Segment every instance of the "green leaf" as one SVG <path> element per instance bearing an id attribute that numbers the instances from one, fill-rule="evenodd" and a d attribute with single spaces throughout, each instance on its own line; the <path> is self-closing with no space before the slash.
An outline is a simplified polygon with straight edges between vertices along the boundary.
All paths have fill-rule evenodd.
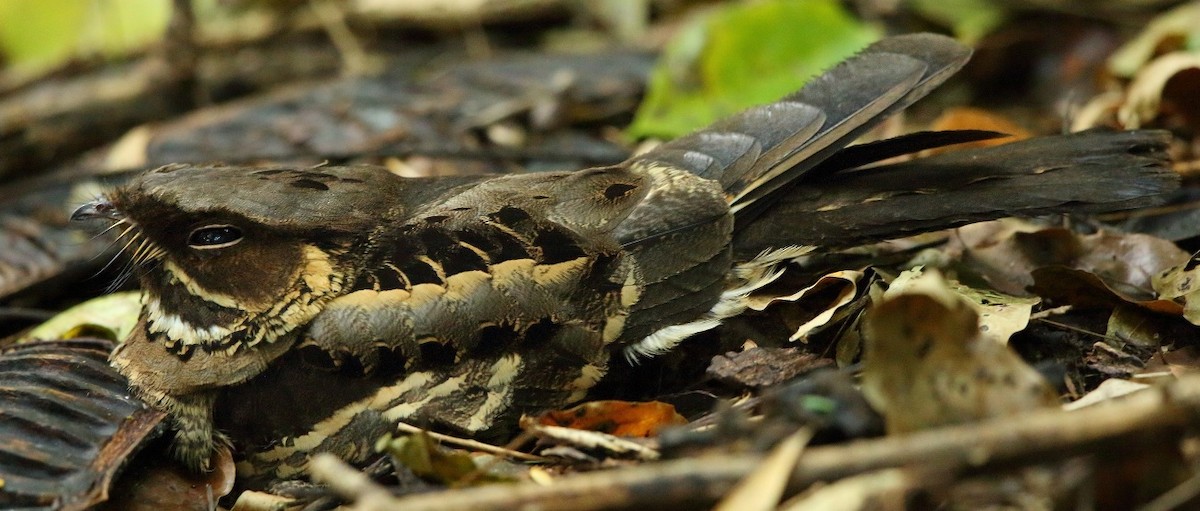
<path id="1" fill-rule="evenodd" d="M 628 131 L 634 137 L 675 137 L 711 123 L 718 119 L 753 105 L 770 102 L 798 89 L 808 80 L 878 38 L 879 30 L 856 20 L 834 0 L 764 0 L 727 5 L 693 21 L 678 34 L 665 50 L 652 75 L 647 96 Z"/>
<path id="2" fill-rule="evenodd" d="M 390 434 L 386 435 L 378 440 L 375 445 L 376 451 L 386 452 L 392 456 L 396 462 L 408 468 L 416 475 L 427 480 L 449 485 L 457 485 L 465 481 L 494 482 L 511 480 L 511 478 L 493 470 L 495 466 L 486 462 L 477 465 L 477 459 L 465 451 L 449 449 L 441 446 L 426 434 L 422 432 L 416 434 L 394 437 Z"/>
<path id="3" fill-rule="evenodd" d="M 25 334 L 18 342 L 37 340 L 64 339 L 79 337 L 98 337 L 118 341 L 124 340 L 136 325 L 141 307 L 139 292 L 132 291 L 111 294 L 92 299 L 67 309 Z"/>
<path id="4" fill-rule="evenodd" d="M 912 0 L 912 7 L 925 18 L 944 25 L 952 29 L 956 37 L 965 43 L 972 44 L 993 31 L 1009 17 L 1009 9 L 1005 7 L 1004 3 L 993 0 Z"/>
<path id="5" fill-rule="evenodd" d="M 161 36 L 166 27 L 170 12 L 169 0 L 0 0 L 0 52 L 13 67 L 23 72 L 33 72 L 54 66 L 78 54 L 121 55 L 142 47 Z"/>

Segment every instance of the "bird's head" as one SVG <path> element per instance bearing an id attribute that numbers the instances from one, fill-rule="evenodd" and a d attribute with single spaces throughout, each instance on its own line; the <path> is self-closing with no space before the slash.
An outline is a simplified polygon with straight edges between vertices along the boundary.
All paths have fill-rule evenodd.
<path id="1" fill-rule="evenodd" d="M 194 348 L 232 351 L 281 338 L 311 320 L 329 300 L 344 292 L 362 259 L 360 248 L 371 232 L 399 209 L 394 200 L 405 180 L 378 169 L 347 167 L 299 169 L 172 165 L 149 171 L 97 201 L 81 206 L 71 219 L 102 218 L 112 222 L 124 252 L 131 254 L 130 270 L 138 277 L 144 291 L 143 318 L 147 336 L 183 354 Z"/>

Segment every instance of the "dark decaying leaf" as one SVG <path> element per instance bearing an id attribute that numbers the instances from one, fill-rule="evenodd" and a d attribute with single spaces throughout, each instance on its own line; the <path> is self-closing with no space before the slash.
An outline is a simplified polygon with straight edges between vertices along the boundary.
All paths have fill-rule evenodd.
<path id="1" fill-rule="evenodd" d="M 0 353 L 0 439 L 0 507 L 5 508 L 74 510 L 87 508 L 107 499 L 110 483 L 132 454 L 160 433 L 159 425 L 164 415 L 129 396 L 125 379 L 108 366 L 107 357 L 112 345 L 106 340 L 73 340 L 22 344 Z"/>
<path id="2" fill-rule="evenodd" d="M 1188 246 L 1187 241 L 1200 237 L 1200 209 L 1193 206 L 1200 201 L 1200 190 L 1190 187 L 1186 187 L 1166 195 L 1167 199 L 1164 205 L 1158 208 L 1145 210 L 1136 215 L 1132 215 L 1120 225 L 1125 231 L 1143 233 L 1175 242 L 1179 242 L 1181 246 Z"/>
<path id="3" fill-rule="evenodd" d="M 340 80 L 266 94 L 233 105 L 196 111 L 153 131 L 143 148 L 146 167 L 176 162 L 205 162 L 218 158 L 227 163 L 265 160 L 316 163 L 326 160 L 336 161 L 368 155 L 404 156 L 418 154 L 468 159 L 482 152 L 494 157 L 506 155 L 486 138 L 486 128 L 502 121 L 512 121 L 528 131 L 521 146 L 529 155 L 546 157 L 558 168 L 617 162 L 627 156 L 624 149 L 569 127 L 631 110 L 640 94 L 651 59 L 642 53 L 610 53 L 591 55 L 521 57 L 513 55 L 452 67 L 425 79 L 411 80 L 406 69 L 380 76 Z M 501 173 L 504 167 L 496 166 L 482 170 Z"/>
<path id="4" fill-rule="evenodd" d="M 1026 295 L 1034 283 L 1033 270 L 1054 266 L 1067 267 L 1090 273 L 1133 295 L 1143 294 L 1151 288 L 1150 276 L 1187 261 L 1187 253 L 1169 241 L 1138 233 L 1125 233 L 1103 230 L 1090 234 L 1082 234 L 1060 227 L 1046 227 L 1032 222 L 1015 219 L 1004 219 L 965 226 L 956 231 L 952 244 L 959 245 L 962 256 L 958 269 L 976 275 L 995 289 L 1009 294 Z"/>
<path id="5" fill-rule="evenodd" d="M 1034 283 L 1030 289 L 1039 295 L 1057 303 L 1068 304 L 1085 308 L 1111 308 L 1125 304 L 1133 305 L 1152 312 L 1175 316 L 1181 315 L 1184 309 L 1181 305 L 1170 300 L 1156 299 L 1152 296 L 1129 294 L 1137 290 L 1123 289 L 1120 284 L 1086 271 L 1059 266 L 1047 266 L 1032 271 Z"/>
<path id="6" fill-rule="evenodd" d="M 69 273 L 71 268 L 93 261 L 103 264 L 108 261 L 99 259 L 112 242 L 108 237 L 99 237 L 68 222 L 71 211 L 81 203 L 94 199 L 102 187 L 97 180 L 80 181 L 76 176 L 62 175 L 0 187 L 0 247 L 5 247 L 0 252 L 0 298 L 6 298 L 46 280 Z M 78 288 L 82 276 L 72 275 L 71 284 Z M 105 283 L 95 282 L 90 287 L 102 288 Z"/>
<path id="7" fill-rule="evenodd" d="M 217 500 L 232 491 L 235 478 L 235 468 L 232 452 L 225 446 L 220 446 L 211 460 L 213 469 L 205 473 L 193 473 L 170 457 L 161 455 L 159 451 L 149 450 L 137 458 L 113 485 L 109 500 L 95 507 L 92 511 L 212 511 Z"/>
<path id="8" fill-rule="evenodd" d="M 711 377 L 723 383 L 740 387 L 762 388 L 778 384 L 789 380 L 802 373 L 831 365 L 833 361 L 816 354 L 803 351 L 797 348 L 755 347 L 741 352 L 724 354 L 714 357 L 706 372 Z"/>

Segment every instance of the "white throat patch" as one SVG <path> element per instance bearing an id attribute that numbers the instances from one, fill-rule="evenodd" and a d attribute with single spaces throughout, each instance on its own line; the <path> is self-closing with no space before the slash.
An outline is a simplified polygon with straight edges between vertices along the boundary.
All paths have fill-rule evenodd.
<path id="1" fill-rule="evenodd" d="M 339 294 L 344 284 L 342 277 L 334 274 L 328 253 L 307 244 L 303 249 L 304 263 L 291 278 L 297 284 L 285 290 L 270 303 L 250 303 L 228 295 L 207 290 L 171 261 L 164 261 L 164 267 L 173 282 L 184 286 L 188 294 L 200 300 L 242 312 L 231 324 L 199 326 L 185 320 L 178 314 L 166 311 L 160 299 L 148 295 L 143 296 L 148 332 L 165 336 L 169 345 L 181 344 L 186 347 L 224 345 L 233 334 L 246 330 L 245 343 L 233 343 L 228 348 L 231 354 L 244 345 L 248 347 L 263 342 L 271 342 L 294 329 L 306 324 L 322 310 L 326 302 Z"/>

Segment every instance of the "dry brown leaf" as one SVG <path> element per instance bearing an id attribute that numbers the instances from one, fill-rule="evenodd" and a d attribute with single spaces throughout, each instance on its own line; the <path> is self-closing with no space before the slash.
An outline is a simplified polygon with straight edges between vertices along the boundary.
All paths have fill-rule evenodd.
<path id="1" fill-rule="evenodd" d="M 1165 321 L 1163 317 L 1146 309 L 1129 304 L 1121 304 L 1114 308 L 1107 322 L 1105 337 L 1138 346 L 1156 348 L 1164 344 L 1168 344 L 1169 329 L 1174 326 Z"/>
<path id="2" fill-rule="evenodd" d="M 1153 288 L 1161 298 L 1172 300 L 1182 305 L 1182 316 L 1194 325 L 1200 325 L 1200 264 L 1198 259 L 1192 259 L 1187 262 L 1155 274 L 1153 280 Z"/>
<path id="3" fill-rule="evenodd" d="M 1151 387 L 1147 384 L 1114 378 L 1110 378 L 1102 383 L 1093 390 L 1074 402 L 1064 404 L 1063 409 L 1068 411 L 1075 410 L 1088 406 L 1103 402 Z"/>
<path id="4" fill-rule="evenodd" d="M 395 462 L 407 468 L 415 475 L 426 480 L 452 486 L 464 486 L 487 482 L 508 481 L 521 477 L 523 470 L 511 471 L 512 465 L 498 460 L 490 454 L 479 453 L 446 446 L 432 434 L 423 430 L 410 434 L 386 435 L 375 442 L 375 449 L 389 454 Z"/>
<path id="5" fill-rule="evenodd" d="M 214 468 L 209 472 L 202 474 L 192 473 L 166 455 L 138 457 L 139 462 L 131 464 L 129 470 L 119 478 L 110 493 L 110 500 L 95 508 L 99 511 L 208 511 L 215 508 L 216 501 L 233 490 L 235 471 L 233 456 L 227 447 L 221 446 L 216 450 L 210 463 Z"/>
<path id="6" fill-rule="evenodd" d="M 756 347 L 739 352 L 715 356 L 706 371 L 707 375 L 722 383 L 742 387 L 760 388 L 772 386 L 789 380 L 802 373 L 830 365 L 832 361 L 819 355 L 794 348 Z"/>
<path id="7" fill-rule="evenodd" d="M 1017 235 L 1023 233 L 1035 233 L 1045 228 L 1026 220 L 1010 218 L 994 221 L 971 224 L 958 228 L 947 250 L 953 252 L 961 252 L 962 265 L 981 276 L 996 290 L 1015 295 L 1027 294 L 1026 287 L 1033 282 L 1028 276 L 1033 269 L 1043 265 L 1043 259 L 1061 260 L 1069 257 L 1077 251 L 1069 246 L 1073 238 L 1047 240 L 1048 249 L 1040 253 L 1024 254 L 1019 243 L 1015 241 Z M 1050 248 L 1070 251 L 1065 255 L 1056 255 Z"/>
<path id="8" fill-rule="evenodd" d="M 1160 356 L 1162 361 L 1173 375 L 1177 377 L 1186 373 L 1194 373 L 1200 370 L 1200 347 L 1192 346 L 1186 346 L 1181 348 L 1169 351 Z"/>
<path id="9" fill-rule="evenodd" d="M 1057 395 L 1041 375 L 1005 346 L 981 336 L 979 332 L 978 315 L 968 303 L 953 291 L 939 273 L 931 271 L 914 281 L 905 292 L 881 299 L 870 309 L 864 319 L 864 336 L 867 340 L 862 380 L 864 395 L 885 418 L 890 433 L 900 433 L 993 417 L 1017 414 L 1035 408 L 1058 404 Z"/>
<path id="10" fill-rule="evenodd" d="M 610 400 L 585 403 L 569 409 L 545 412 L 536 418 L 537 424 L 600 432 L 616 436 L 645 438 L 655 436 L 662 428 L 686 424 L 687 420 L 675 411 L 674 406 L 660 402 L 634 402 Z"/>
<path id="11" fill-rule="evenodd" d="M 790 500 L 780 507 L 780 511 L 817 511 L 834 510 L 845 511 L 881 509 L 879 504 L 899 501 L 910 489 L 919 485 L 908 472 L 902 469 L 893 468 L 863 473 L 842 479 L 824 486 L 820 486 Z"/>
<path id="12" fill-rule="evenodd" d="M 1084 308 L 1114 308 L 1127 303 L 1149 311 L 1169 315 L 1177 316 L 1183 314 L 1183 307 L 1174 301 L 1163 299 L 1155 299 L 1149 296 L 1133 295 L 1129 293 L 1138 289 L 1119 289 L 1111 283 L 1092 273 L 1085 271 L 1059 266 L 1049 266 L 1034 270 L 1031 275 L 1034 281 L 1031 289 L 1040 296 L 1061 304 L 1067 304 Z"/>
<path id="13" fill-rule="evenodd" d="M 1070 120 L 1069 132 L 1076 132 L 1102 126 L 1117 127 L 1116 118 L 1117 112 L 1123 103 L 1125 96 L 1124 91 L 1118 90 L 1113 90 L 1098 94 L 1089 100 L 1075 111 Z"/>
<path id="14" fill-rule="evenodd" d="M 1151 289 L 1151 276 L 1164 269 L 1186 262 L 1188 254 L 1172 242 L 1152 236 L 1136 233 L 1120 233 L 1105 231 L 1095 233 L 1079 237 L 1083 252 L 1074 262 L 1074 267 L 1141 289 Z"/>
<path id="15" fill-rule="evenodd" d="M 636 439 L 620 437 L 606 433 L 538 423 L 536 419 L 525 416 L 520 420 L 520 425 L 523 430 L 543 442 L 558 445 L 541 451 L 541 455 L 549 457 L 563 457 L 596 461 L 593 457 L 576 449 L 601 452 L 609 457 L 631 457 L 647 461 L 659 459 L 660 455 L 657 450 Z"/>
<path id="16" fill-rule="evenodd" d="M 853 302 L 858 293 L 858 286 L 865 272 L 853 270 L 843 270 L 824 275 L 811 285 L 794 293 L 782 296 L 763 292 L 752 295 L 748 302 L 748 307 L 754 310 L 761 311 L 774 305 L 786 302 L 801 303 L 807 309 L 815 309 L 819 312 L 804 315 L 805 321 L 797 327 L 788 340 L 792 342 L 799 340 L 803 341 L 810 335 L 831 322 L 844 307 Z M 823 301 L 813 303 L 817 296 Z"/>
<path id="17" fill-rule="evenodd" d="M 1025 329 L 1028 323 L 1033 307 L 1039 303 L 1040 299 L 1036 297 L 1013 296 L 986 289 L 973 288 L 949 279 L 946 283 L 949 290 L 970 305 L 979 316 L 979 330 L 980 334 L 1000 343 L 1006 343 L 1011 335 Z M 903 272 L 890 285 L 883 297 L 887 298 L 907 292 L 920 280 L 924 270 L 918 268 Z"/>
<path id="18" fill-rule="evenodd" d="M 1136 37 L 1126 43 L 1109 57 L 1109 69 L 1115 76 L 1130 78 L 1159 53 L 1187 47 L 1188 39 L 1195 37 L 1196 26 L 1200 26 L 1200 3 L 1185 3 L 1158 16 L 1144 27 Z"/>
<path id="19" fill-rule="evenodd" d="M 1154 382 L 1164 379 L 1171 380 L 1200 372 L 1200 346 L 1188 344 L 1182 346 L 1169 348 L 1150 358 L 1142 369 L 1136 375 L 1139 381 Z"/>
<path id="20" fill-rule="evenodd" d="M 969 107 L 956 107 L 945 110 L 931 125 L 929 129 L 933 131 L 954 130 L 981 130 L 998 132 L 1007 134 L 1012 136 L 1002 138 L 980 141 L 931 150 L 928 154 L 933 154 L 973 147 L 987 147 L 1006 144 L 1015 141 L 1030 138 L 1032 133 L 1008 118 L 1001 114 L 979 108 Z"/>
<path id="21" fill-rule="evenodd" d="M 836 351 L 834 356 L 837 366 L 843 368 L 852 365 L 859 357 L 862 351 L 863 340 L 861 334 L 861 322 L 862 316 L 858 315 L 851 324 L 837 340 Z"/>
<path id="22" fill-rule="evenodd" d="M 1118 120 L 1123 128 L 1134 129 L 1147 125 L 1163 114 L 1175 113 L 1181 115 L 1187 124 L 1194 128 L 1200 127 L 1200 108 L 1197 107 L 1195 99 L 1200 93 L 1200 55 L 1182 51 L 1168 54 L 1158 57 L 1139 71 L 1128 88 L 1125 102 L 1118 111 Z"/>
<path id="23" fill-rule="evenodd" d="M 1187 260 L 1188 254 L 1169 241 L 1143 234 L 1126 234 L 1103 231 L 1087 235 L 1080 235 L 1061 228 L 1044 228 L 1023 220 L 1007 219 L 970 225 L 957 229 L 956 248 L 963 252 L 963 263 L 966 268 L 980 275 L 994 288 L 1007 294 L 1028 295 L 1026 288 L 1034 283 L 1032 276 L 1035 269 L 1052 266 L 1064 266 L 1094 273 L 1111 282 L 1126 284 L 1134 288 L 1150 289 L 1152 276 L 1167 268 L 1180 264 Z"/>

